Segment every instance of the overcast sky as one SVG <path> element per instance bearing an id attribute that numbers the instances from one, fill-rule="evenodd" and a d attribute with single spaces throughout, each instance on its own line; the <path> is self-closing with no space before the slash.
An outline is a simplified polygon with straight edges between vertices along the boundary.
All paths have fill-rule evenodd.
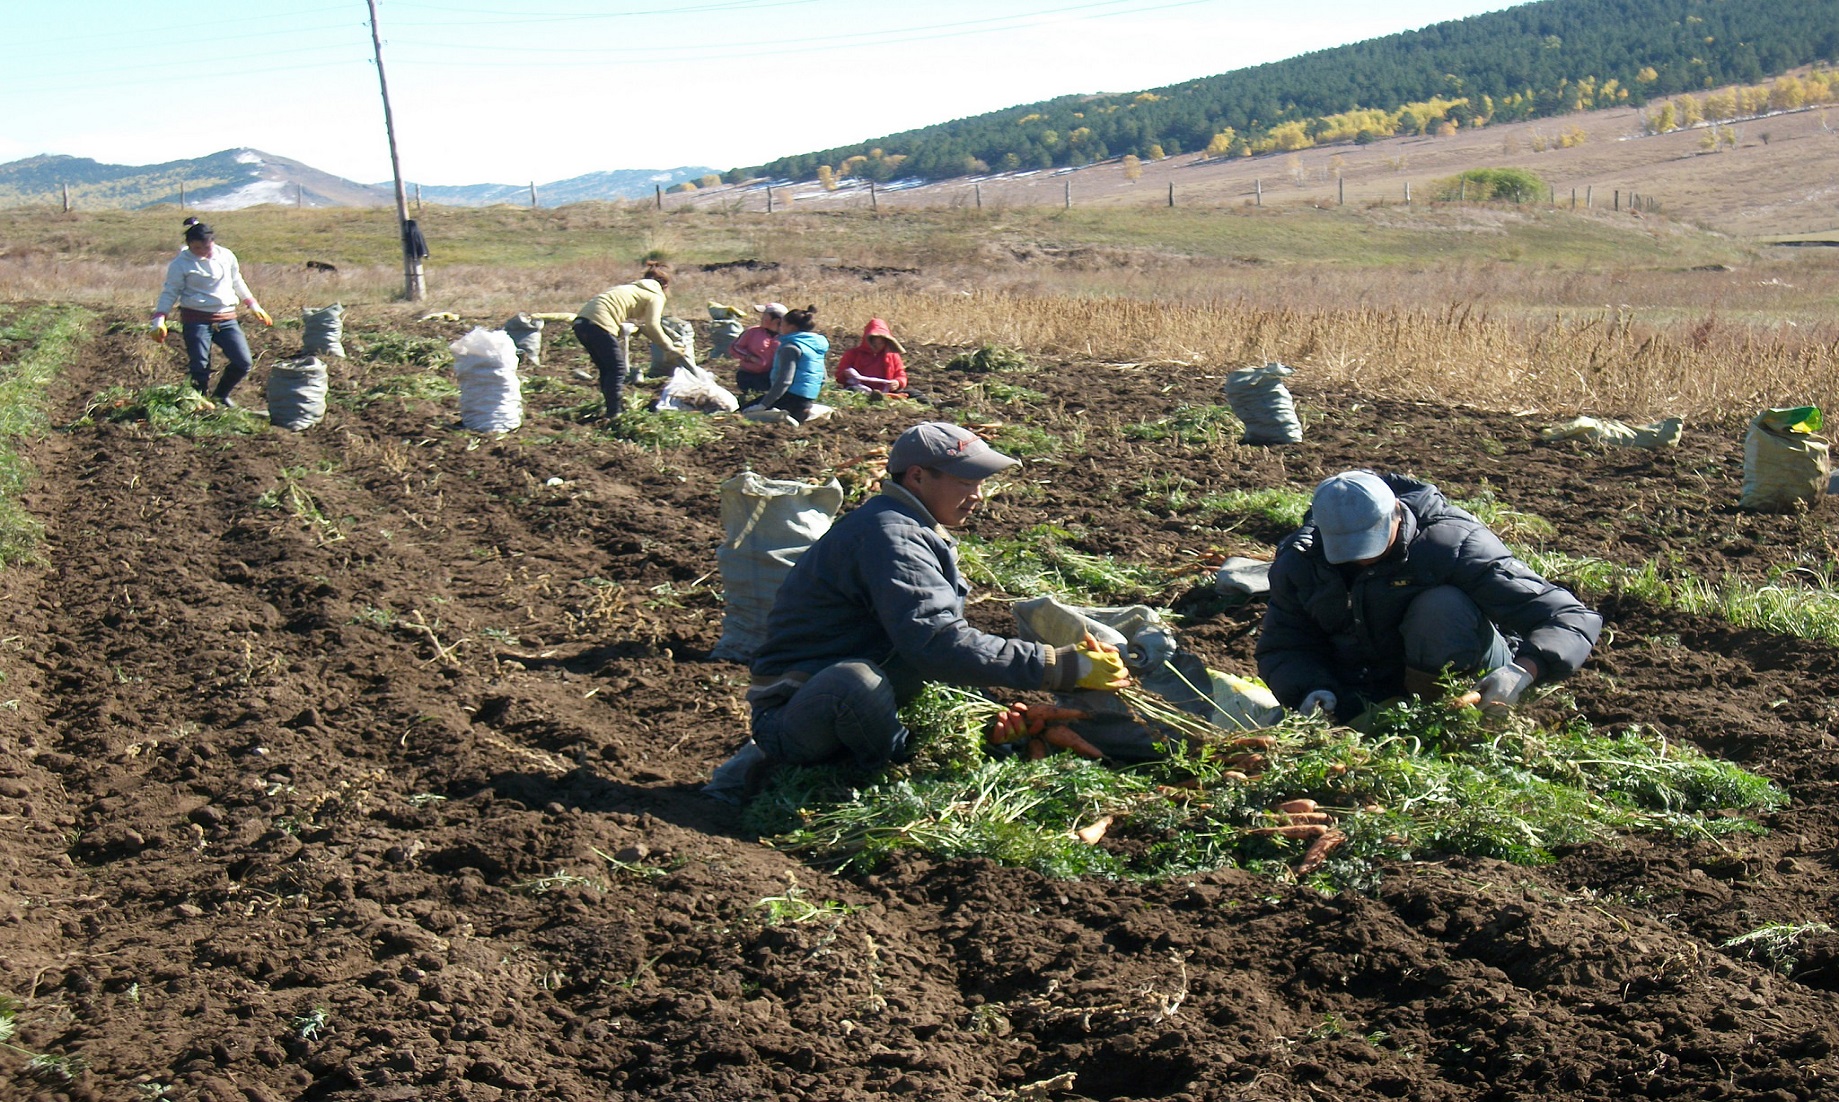
<path id="1" fill-rule="evenodd" d="M 421 184 L 546 183 L 601 170 L 707 165 L 724 170 L 1070 93 L 1137 91 L 1510 6 L 1497 0 L 955 0 L 376 0 L 404 176 Z M 225 3 L 158 4 L 143 0 L 0 0 L 0 32 L 12 51 L 0 72 L 0 163 L 47 152 L 134 165 L 198 157 L 233 147 L 256 147 L 362 183 L 388 182 L 391 174 L 365 0 L 229 0 Z"/>

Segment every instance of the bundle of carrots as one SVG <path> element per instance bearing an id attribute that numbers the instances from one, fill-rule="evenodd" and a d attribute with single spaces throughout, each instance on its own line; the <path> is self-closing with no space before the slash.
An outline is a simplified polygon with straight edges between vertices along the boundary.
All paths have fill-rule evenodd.
<path id="1" fill-rule="evenodd" d="M 1089 712 L 1059 706 L 1019 703 L 1011 706 L 992 721 L 986 736 L 990 745 L 1002 745 L 1023 739 L 1027 739 L 1026 754 L 1031 761 L 1044 757 L 1050 748 L 1069 750 L 1083 757 L 1094 760 L 1102 759 L 1105 754 L 1066 724 L 1090 718 Z"/>
<path id="2" fill-rule="evenodd" d="M 1347 840 L 1346 834 L 1336 828 L 1332 814 L 1320 810 L 1315 799 L 1299 798 L 1280 803 L 1272 810 L 1278 821 L 1275 825 L 1254 829 L 1248 832 L 1255 836 L 1272 836 L 1295 840 L 1308 840 L 1310 844 L 1294 868 L 1297 875 L 1306 875 L 1321 867 L 1331 852 Z"/>

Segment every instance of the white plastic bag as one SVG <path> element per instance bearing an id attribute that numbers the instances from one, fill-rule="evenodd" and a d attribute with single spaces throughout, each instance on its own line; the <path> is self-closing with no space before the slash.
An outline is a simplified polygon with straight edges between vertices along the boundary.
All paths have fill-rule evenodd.
<path id="1" fill-rule="evenodd" d="M 728 390 L 720 385 L 711 373 L 700 367 L 677 367 L 664 385 L 656 404 L 657 410 L 677 410 L 708 413 L 737 411 L 739 407 L 738 399 Z"/>
<path id="2" fill-rule="evenodd" d="M 502 432 L 516 429 L 521 425 L 523 410 L 520 381 L 517 372 L 517 350 L 512 340 L 504 331 L 475 328 L 448 346 L 455 358 L 454 369 L 460 389 L 460 410 L 462 423 L 467 430 L 477 432 Z"/>

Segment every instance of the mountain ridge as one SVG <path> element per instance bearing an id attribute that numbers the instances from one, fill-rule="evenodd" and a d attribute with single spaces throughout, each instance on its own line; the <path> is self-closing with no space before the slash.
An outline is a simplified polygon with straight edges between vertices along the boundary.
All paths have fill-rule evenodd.
<path id="1" fill-rule="evenodd" d="M 65 202 L 78 209 L 136 209 L 168 203 L 202 211 L 231 210 L 266 204 L 330 207 L 388 206 L 394 203 L 394 183 L 366 184 L 336 176 L 294 159 L 246 147 L 236 147 L 200 157 L 137 166 L 114 164 L 61 154 L 41 154 L 0 164 L 0 206 L 61 205 Z M 707 166 L 681 166 L 669 169 L 602 170 L 535 186 L 537 205 L 553 207 L 582 201 L 649 198 L 657 187 L 668 188 L 715 173 Z M 532 185 L 484 184 L 419 186 L 422 200 L 453 206 L 528 205 Z M 408 183 L 410 197 L 414 199 L 419 185 Z"/>

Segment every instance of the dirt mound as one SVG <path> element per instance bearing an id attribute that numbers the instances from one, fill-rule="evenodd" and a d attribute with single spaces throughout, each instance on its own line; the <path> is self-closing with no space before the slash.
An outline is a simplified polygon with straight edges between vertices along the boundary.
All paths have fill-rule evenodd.
<path id="1" fill-rule="evenodd" d="M 869 876 L 838 879 L 761 845 L 696 788 L 743 732 L 742 667 L 707 657 L 719 635 L 717 483 L 747 466 L 771 478 L 810 475 L 875 449 L 920 416 L 1028 420 L 1064 445 L 1029 462 L 1029 495 L 996 499 L 975 529 L 1006 536 L 1045 520 L 1083 532 L 1083 549 L 1161 564 L 1208 545 L 1269 546 L 1281 530 L 1203 528 L 1145 490 L 1178 475 L 1203 489 L 1301 487 L 1348 465 L 1401 469 L 1554 521 L 1550 550 L 1687 567 L 1707 579 L 1834 562 L 1829 509 L 1786 519 L 1738 513 L 1740 425 L 1689 426 L 1681 448 L 1654 455 L 1539 443 L 1540 420 L 1311 391 L 1306 371 L 1293 379 L 1310 437 L 1288 449 L 1136 443 L 1120 427 L 1218 396 L 1219 379 L 1140 365 L 1058 364 L 1014 378 L 1048 397 L 1024 410 L 982 404 L 987 379 L 924 366 L 947 358 L 916 349 L 915 385 L 950 404 L 854 408 L 811 432 L 727 422 L 722 440 L 686 450 L 625 444 L 553 412 L 591 396 L 568 380 L 579 349 L 548 356 L 523 431 L 499 440 L 460 432 L 451 403 L 361 399 L 391 368 L 344 364 L 328 419 L 312 432 L 191 441 L 128 424 L 76 424 L 39 444 L 28 508 L 46 523 L 45 565 L 0 573 L 10 623 L 0 653 L 0 993 L 19 999 L 17 1045 L 50 1061 L 0 1048 L 0 1097 L 278 1099 L 939 1098 L 1830 1098 L 1839 938 L 1813 934 L 1778 968 L 1722 943 L 1772 923 L 1808 923 L 1834 914 L 1839 651 L 1627 600 L 1598 600 L 1612 629 L 1570 691 L 1592 724 L 1640 723 L 1777 779 L 1795 802 L 1743 845 L 1642 838 L 1569 850 L 1543 869 L 1466 859 L 1388 867 L 1372 891 L 1330 898 L 1233 869 L 1156 884 L 1055 881 L 982 863 L 901 859 Z M 63 422 L 140 357 L 102 325 L 57 393 Z M 1218 667 L 1249 670 L 1257 609 L 1212 611 L 1187 628 L 1187 643 Z M 1000 628 L 1007 613 L 986 603 L 973 615 Z"/>

